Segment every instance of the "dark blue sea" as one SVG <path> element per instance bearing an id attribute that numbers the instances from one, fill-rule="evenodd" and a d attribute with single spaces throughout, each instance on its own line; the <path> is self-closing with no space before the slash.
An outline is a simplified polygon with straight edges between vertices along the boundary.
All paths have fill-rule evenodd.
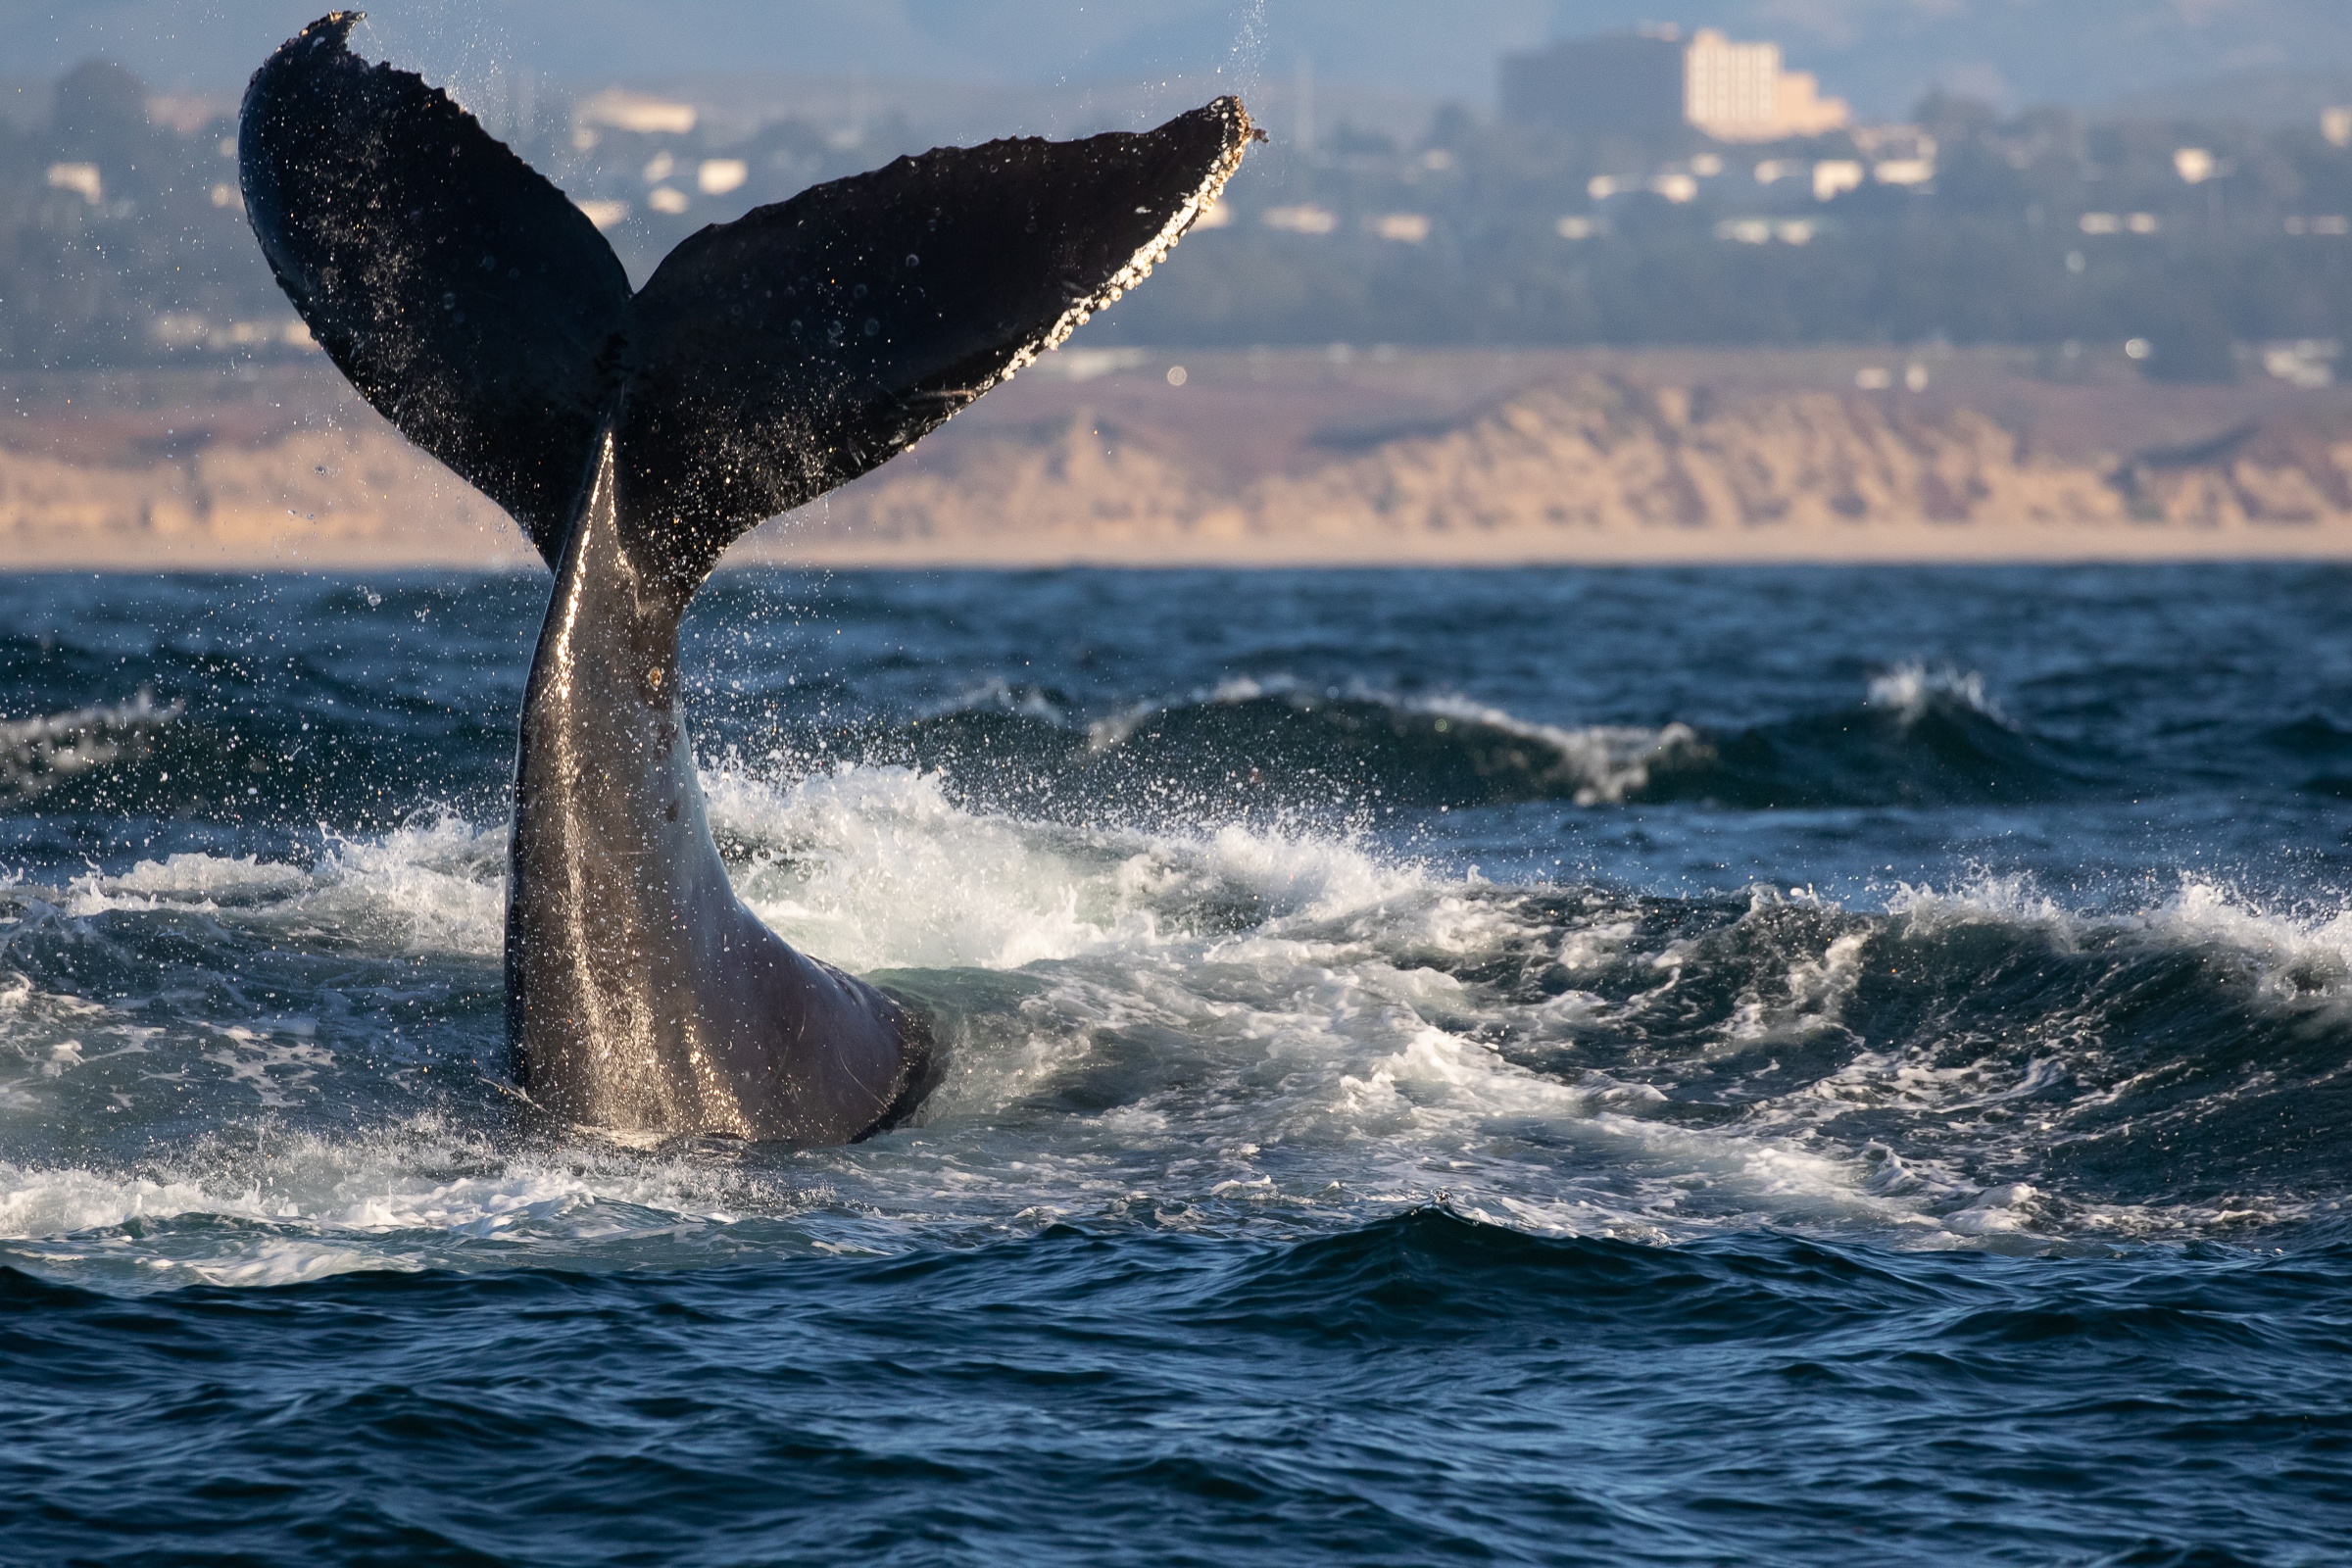
<path id="1" fill-rule="evenodd" d="M 685 667 L 713 823 L 745 899 L 790 940 L 916 1000 L 954 1050 L 950 1077 L 912 1124 L 847 1150 L 623 1141 L 520 1116 L 503 1058 L 500 955 L 508 770 L 544 575 L 0 578 L 0 1562 L 29 1564 L 2328 1564 L 2352 1557 L 2352 570 L 2207 565 L 2140 568 L 722 574 L 696 605 Z"/>

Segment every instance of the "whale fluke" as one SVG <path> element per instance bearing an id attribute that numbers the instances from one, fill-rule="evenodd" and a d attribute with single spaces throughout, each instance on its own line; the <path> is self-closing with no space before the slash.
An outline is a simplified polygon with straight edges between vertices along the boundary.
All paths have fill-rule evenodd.
<path id="1" fill-rule="evenodd" d="M 358 12 L 334 12 L 288 41 L 255 74 L 242 107 L 238 156 L 248 215 L 276 278 L 337 367 L 399 429 L 509 511 L 557 574 L 524 703 L 516 774 L 506 956 L 508 1033 L 516 1078 L 537 1102 L 573 1120 L 630 1133 L 727 1135 L 808 1144 L 850 1141 L 908 1114 L 941 1073 L 923 1023 L 871 986 L 789 948 L 734 897 L 712 842 L 678 702 L 677 628 L 698 586 L 741 532 L 886 462 L 1142 280 L 1213 201 L 1255 132 L 1238 100 L 1222 99 L 1148 132 L 939 149 L 811 190 L 689 237 L 633 295 L 616 257 L 584 214 L 437 88 L 348 49 Z"/>
<path id="2" fill-rule="evenodd" d="M 666 536 L 649 553 L 691 588 L 738 533 L 886 462 L 1139 282 L 1216 197 L 1253 132 L 1239 100 L 1224 98 L 1146 133 L 1111 133 L 1064 143 L 1025 137 L 909 156 L 699 231 L 678 246 L 633 298 L 616 257 L 583 213 L 443 93 L 413 74 L 360 60 L 346 45 L 359 12 L 334 12 L 287 42 L 255 75 L 244 101 L 238 153 L 248 214 L 275 275 L 334 363 L 395 426 L 509 510 L 553 567 L 604 416 L 615 409 L 625 491 Z"/>

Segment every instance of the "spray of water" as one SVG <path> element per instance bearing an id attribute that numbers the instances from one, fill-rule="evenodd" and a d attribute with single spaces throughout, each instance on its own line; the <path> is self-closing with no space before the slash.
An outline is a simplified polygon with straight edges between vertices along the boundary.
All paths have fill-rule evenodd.
<path id="1" fill-rule="evenodd" d="M 1247 99 L 1261 82 L 1267 46 L 1266 0 L 1250 0 L 1237 9 L 1233 38 L 1222 74 L 1232 80 L 1230 90 Z"/>

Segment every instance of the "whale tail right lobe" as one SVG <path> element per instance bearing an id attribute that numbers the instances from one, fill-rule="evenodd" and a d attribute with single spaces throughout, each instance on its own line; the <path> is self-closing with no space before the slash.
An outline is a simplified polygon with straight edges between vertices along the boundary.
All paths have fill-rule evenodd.
<path id="1" fill-rule="evenodd" d="M 1141 280 L 1213 201 L 1254 133 L 1239 101 L 1225 98 L 1149 131 L 1058 143 L 1030 138 L 937 150 L 823 185 L 688 237 L 634 295 L 606 239 L 571 201 L 417 75 L 363 61 L 347 47 L 357 12 L 326 16 L 282 46 L 255 74 L 243 104 L 238 152 L 247 212 L 274 273 L 317 339 L 366 398 L 407 435 L 507 509 L 552 566 L 560 561 L 601 428 L 616 431 L 630 556 L 684 603 L 735 536 L 887 461 Z"/>

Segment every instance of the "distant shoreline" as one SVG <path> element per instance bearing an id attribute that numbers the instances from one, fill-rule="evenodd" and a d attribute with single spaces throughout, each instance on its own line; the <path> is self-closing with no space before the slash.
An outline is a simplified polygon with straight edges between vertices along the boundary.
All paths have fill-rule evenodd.
<path id="1" fill-rule="evenodd" d="M 2157 387 L 2109 369 L 2064 384 L 2043 378 L 2030 350 L 1513 350 L 1206 352 L 1115 348 L 1053 355 L 885 467 L 738 541 L 729 563 L 833 569 L 1198 567 L 2070 564 L 2184 561 L 2352 561 L 2352 391 L 2277 385 Z M 402 439 L 321 366 L 250 376 L 25 378 L 0 443 L 0 570 L 353 571 L 486 567 L 528 563 L 531 549 L 498 509 Z"/>
<path id="2" fill-rule="evenodd" d="M 1357 567 L 1393 570 L 1439 567 L 1494 569 L 1574 566 L 1966 565 L 2112 564 L 2180 563 L 2352 562 L 2352 528 L 2334 529 L 2323 537 L 2297 536 L 2282 528 L 2277 539 L 2236 533 L 2209 539 L 2177 535 L 2053 538 L 2032 529 L 1987 528 L 1959 537 L 1893 531 L 1829 545 L 1809 539 L 1775 548 L 1756 541 L 1693 540 L 1671 548 L 1660 541 L 1609 541 L 1608 547 L 1540 554 L 1474 540 L 1416 551 L 1316 550 L 1274 539 L 1259 549 L 1215 552 L 1141 551 L 1122 556 L 1008 550 L 986 556 L 917 548 L 894 550 L 845 540 L 809 551 L 765 547 L 725 564 L 730 566 L 800 566 L 832 570 L 1029 570 L 1057 568 L 1258 570 Z"/>
<path id="3" fill-rule="evenodd" d="M 2218 541 L 2210 551 L 2172 548 L 2132 551 L 2009 550 L 1990 540 L 1979 554 L 1901 549 L 1844 554 L 1704 552 L 1532 557 L 1464 552 L 1421 557 L 1262 554 L 1187 557 L 1163 554 L 1117 558 L 1006 555 L 991 559 L 827 551 L 803 557 L 780 551 L 725 559 L 714 573 L 801 570 L 833 574 L 941 572 L 1015 574 L 1042 571 L 1259 572 L 1319 570 L 1398 573 L 1417 570 L 1500 572 L 1514 570 L 1823 567 L 2036 567 L 2222 564 L 2352 564 L 2352 541 L 2330 540 L 2328 548 L 2244 548 L 2245 541 Z M 15 577 L 276 576 L 447 573 L 472 576 L 546 575 L 537 559 L 420 556 L 172 560 L 137 566 L 85 561 L 0 563 L 0 574 Z"/>

